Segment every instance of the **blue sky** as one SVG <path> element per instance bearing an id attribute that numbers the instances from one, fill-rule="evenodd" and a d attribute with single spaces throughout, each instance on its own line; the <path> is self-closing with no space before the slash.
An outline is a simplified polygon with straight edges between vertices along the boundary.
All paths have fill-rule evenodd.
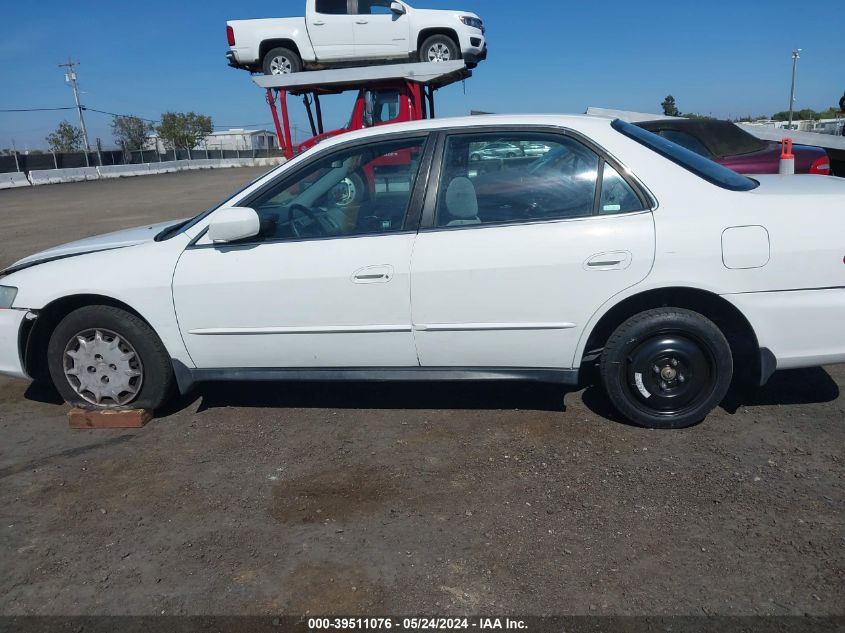
<path id="1" fill-rule="evenodd" d="M 590 105 L 654 112 L 668 92 L 675 96 L 681 110 L 727 116 L 767 114 L 787 108 L 792 47 L 802 47 L 796 106 L 822 109 L 837 103 L 845 88 L 845 39 L 841 17 L 821 8 L 802 9 L 794 2 L 663 2 L 606 0 L 600 3 L 539 0 L 518 2 L 493 0 L 411 0 L 416 7 L 466 9 L 480 14 L 488 26 L 490 57 L 467 83 L 443 89 L 438 96 L 439 116 L 467 114 L 471 109 L 501 112 L 582 112 Z M 71 106 L 74 100 L 58 66 L 70 55 L 82 62 L 78 71 L 86 107 L 156 119 L 164 110 L 195 111 L 211 115 L 218 126 L 268 126 L 271 120 L 261 93 L 245 73 L 226 66 L 226 19 L 301 15 L 305 4 L 299 0 L 276 2 L 205 0 L 201 2 L 150 0 L 141 3 L 43 0 L 4 3 L 0 47 L 0 109 Z M 76 122 L 74 111 L 0 115 L 0 147 L 45 147 L 44 137 L 63 118 Z M 340 127 L 349 115 L 351 96 L 326 98 L 327 127 Z M 87 119 L 92 140 L 99 136 L 107 147 L 112 144 L 108 117 L 90 112 Z M 301 104 L 295 103 L 293 121 L 305 126 Z"/>

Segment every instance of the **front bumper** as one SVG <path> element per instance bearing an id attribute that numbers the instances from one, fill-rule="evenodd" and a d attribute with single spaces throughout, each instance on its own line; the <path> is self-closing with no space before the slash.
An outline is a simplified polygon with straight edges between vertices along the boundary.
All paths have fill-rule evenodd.
<path id="1" fill-rule="evenodd" d="M 474 52 L 466 52 L 463 54 L 463 58 L 467 63 L 472 64 L 477 64 L 487 59 L 488 53 L 488 49 L 486 43 L 481 51 L 476 53 Z"/>
<path id="2" fill-rule="evenodd" d="M 15 309 L 9 310 L 0 310 L 0 373 L 19 378 L 25 378 L 29 377 L 24 369 L 20 341 L 21 328 L 27 319 L 28 311 Z"/>

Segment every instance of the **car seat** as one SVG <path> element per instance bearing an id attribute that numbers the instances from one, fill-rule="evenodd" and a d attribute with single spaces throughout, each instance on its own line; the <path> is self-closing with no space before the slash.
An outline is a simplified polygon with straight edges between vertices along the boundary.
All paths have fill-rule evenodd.
<path id="1" fill-rule="evenodd" d="M 446 209 L 451 219 L 445 226 L 459 226 L 480 224 L 481 221 L 478 216 L 479 206 L 475 187 L 471 180 L 464 176 L 453 178 L 447 189 L 445 200 Z"/>

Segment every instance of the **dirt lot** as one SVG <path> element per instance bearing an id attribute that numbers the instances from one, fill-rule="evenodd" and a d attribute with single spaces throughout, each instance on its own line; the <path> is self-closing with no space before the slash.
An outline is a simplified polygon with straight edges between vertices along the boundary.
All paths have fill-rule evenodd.
<path id="1" fill-rule="evenodd" d="M 682 431 L 652 432 L 616 421 L 596 388 L 565 394 L 559 388 L 539 385 L 395 385 L 329 384 L 217 385 L 182 400 L 144 429 L 132 431 L 71 431 L 56 396 L 19 381 L 0 379 L 0 614 L 384 614 L 388 613 L 639 614 L 845 614 L 845 496 L 843 492 L 845 428 L 845 367 L 778 373 L 764 390 L 735 394 L 701 426 Z M 198 212 L 258 173 L 224 170 L 0 192 L 0 266 L 37 249 L 73 238 Z"/>

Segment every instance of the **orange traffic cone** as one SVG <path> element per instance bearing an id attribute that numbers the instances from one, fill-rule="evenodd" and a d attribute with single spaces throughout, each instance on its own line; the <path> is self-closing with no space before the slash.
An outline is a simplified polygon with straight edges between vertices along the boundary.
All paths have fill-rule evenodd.
<path id="1" fill-rule="evenodd" d="M 795 175 L 795 157 L 793 153 L 793 141 L 788 138 L 782 139 L 782 151 L 779 166 L 779 174 L 784 175 Z"/>

